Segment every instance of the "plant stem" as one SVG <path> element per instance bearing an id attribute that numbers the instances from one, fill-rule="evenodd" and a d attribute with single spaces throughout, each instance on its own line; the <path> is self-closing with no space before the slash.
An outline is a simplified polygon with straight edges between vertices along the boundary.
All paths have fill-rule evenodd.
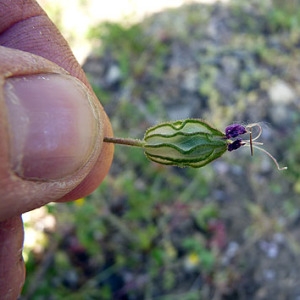
<path id="1" fill-rule="evenodd" d="M 105 136 L 103 141 L 107 143 L 111 143 L 124 145 L 138 147 L 144 147 L 144 141 L 136 139 L 126 138 L 107 137 L 106 137 Z"/>

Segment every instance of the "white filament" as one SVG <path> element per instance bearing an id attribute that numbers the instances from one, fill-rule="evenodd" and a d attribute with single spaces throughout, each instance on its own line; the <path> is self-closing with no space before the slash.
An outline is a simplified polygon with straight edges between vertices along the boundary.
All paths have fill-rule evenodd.
<path id="1" fill-rule="evenodd" d="M 263 152 L 269 156 L 272 159 L 276 166 L 278 170 L 285 170 L 288 168 L 286 167 L 280 167 L 277 161 L 274 157 L 274 156 L 264 149 L 258 146 L 259 145 L 263 145 L 263 143 L 255 141 L 261 136 L 262 132 L 262 128 L 260 124 L 256 123 L 253 123 L 246 126 L 246 129 L 249 129 L 250 136 L 250 140 L 245 141 L 247 146 L 249 146 L 251 150 L 251 156 L 253 153 L 253 148 L 255 148 Z M 255 128 L 253 127 L 258 127 L 258 134 L 254 137 L 256 138 L 252 138 L 252 128 Z"/>

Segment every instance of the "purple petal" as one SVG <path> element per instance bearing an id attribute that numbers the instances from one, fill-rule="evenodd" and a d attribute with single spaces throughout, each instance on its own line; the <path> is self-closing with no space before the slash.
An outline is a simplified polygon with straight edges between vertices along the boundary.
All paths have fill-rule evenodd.
<path id="1" fill-rule="evenodd" d="M 239 148 L 244 145 L 245 145 L 245 141 L 244 143 L 243 140 L 239 138 L 233 142 L 229 144 L 228 143 L 227 150 L 230 151 L 237 150 Z"/>
<path id="2" fill-rule="evenodd" d="M 237 137 L 238 136 L 246 133 L 247 132 L 244 126 L 243 126 L 239 124 L 234 124 L 227 126 L 225 130 L 225 134 L 228 139 Z"/>

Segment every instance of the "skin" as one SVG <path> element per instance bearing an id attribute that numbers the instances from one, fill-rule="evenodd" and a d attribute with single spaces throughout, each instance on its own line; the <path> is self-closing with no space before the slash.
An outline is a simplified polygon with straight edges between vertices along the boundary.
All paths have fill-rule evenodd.
<path id="1" fill-rule="evenodd" d="M 0 299 L 16 299 L 20 293 L 25 279 L 25 270 L 22 258 L 23 228 L 21 217 L 22 213 L 39 207 L 51 201 L 61 202 L 70 201 L 83 197 L 89 194 L 99 185 L 106 175 L 110 167 L 113 155 L 113 144 L 102 143 L 104 136 L 113 136 L 109 121 L 98 100 L 92 90 L 83 71 L 73 55 L 67 43 L 54 25 L 35 1 L 31 0 L 0 0 L 0 119 L 0 263 Z M 98 140 L 95 148 L 85 165 L 75 172 L 63 178 L 48 181 L 28 180 L 21 177 L 12 170 L 10 158 L 9 131 L 8 133 L 9 121 L 5 114 L 4 87 L 7 79 L 19 75 L 29 75 L 49 73 L 69 74 L 75 77 L 83 84 L 90 94 L 101 129 L 95 133 Z M 48 32 L 41 36 L 40 32 Z"/>

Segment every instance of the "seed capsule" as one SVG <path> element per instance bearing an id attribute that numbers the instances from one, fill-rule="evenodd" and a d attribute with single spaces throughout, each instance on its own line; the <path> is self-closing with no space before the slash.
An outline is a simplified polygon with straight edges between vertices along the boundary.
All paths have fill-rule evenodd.
<path id="1" fill-rule="evenodd" d="M 262 135 L 262 127 L 257 123 L 250 124 L 245 127 L 239 124 L 233 124 L 226 127 L 224 133 L 214 128 L 204 121 L 199 119 L 188 119 L 170 122 L 166 122 L 149 128 L 146 132 L 143 140 L 124 138 L 104 137 L 104 142 L 119 144 L 143 148 L 147 157 L 151 160 L 160 164 L 171 165 L 182 167 L 190 167 L 199 168 L 222 156 L 227 150 L 230 151 L 236 150 L 245 145 L 250 147 L 251 155 L 253 155 L 253 148 L 257 149 L 268 155 L 274 162 L 279 170 L 284 170 L 288 167 L 280 167 L 276 159 L 267 151 L 259 146 L 264 144 L 256 140 Z M 249 140 L 242 140 L 239 136 L 249 132 Z M 252 137 L 252 130 L 255 126 L 258 130 L 257 136 Z"/>
<path id="2" fill-rule="evenodd" d="M 184 167 L 191 166 L 189 167 L 199 168 L 220 157 L 227 149 L 228 142 L 225 134 L 218 130 L 212 127 L 207 123 L 201 120 L 195 119 L 189 119 L 172 122 L 166 122 L 150 128 L 146 132 L 144 138 L 144 148 L 146 156 L 151 160 L 163 164 Z"/>

